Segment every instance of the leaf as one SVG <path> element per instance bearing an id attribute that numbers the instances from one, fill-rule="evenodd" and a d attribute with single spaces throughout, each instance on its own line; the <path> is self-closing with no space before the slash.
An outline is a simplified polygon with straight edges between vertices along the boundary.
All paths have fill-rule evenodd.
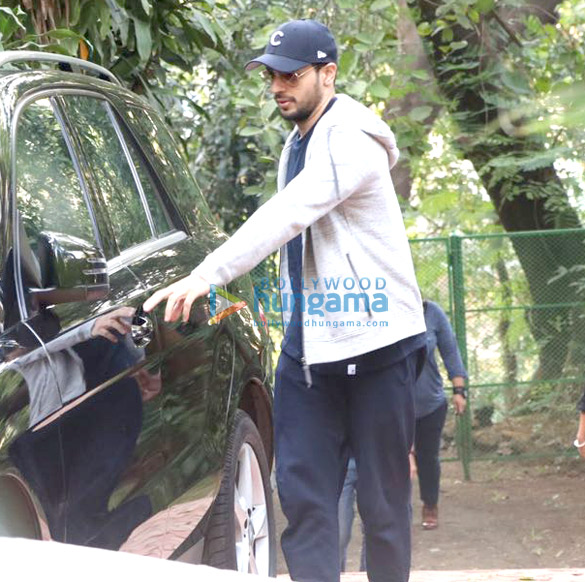
<path id="1" fill-rule="evenodd" d="M 431 106 L 421 106 L 415 108 L 409 112 L 408 117 L 415 121 L 419 122 L 424 120 L 428 118 L 431 114 L 433 110 Z"/>
<path id="2" fill-rule="evenodd" d="M 64 45 L 53 44 L 48 46 L 38 45 L 35 43 L 31 43 L 29 44 L 34 45 L 39 48 L 45 48 L 45 50 L 49 50 L 50 52 L 59 54 L 67 56 L 73 56 L 72 52 Z"/>
<path id="3" fill-rule="evenodd" d="M 118 31 L 122 45 L 128 45 L 128 38 L 130 19 L 126 11 L 115 2 L 114 2 L 110 9 L 111 17 L 114 30 Z M 90 2 L 89 6 L 91 6 Z"/>
<path id="4" fill-rule="evenodd" d="M 251 126 L 247 126 L 238 131 L 239 135 L 243 137 L 247 137 L 257 135 L 263 132 L 264 130 L 265 129 Z"/>
<path id="5" fill-rule="evenodd" d="M 433 30 L 430 23 L 426 22 L 422 22 L 417 26 L 417 30 L 420 36 L 424 36 L 423 37 L 431 35 L 431 34 Z"/>
<path id="6" fill-rule="evenodd" d="M 351 95 L 357 97 L 362 97 L 365 92 L 367 88 L 367 83 L 362 80 L 357 80 L 349 84 L 347 88 L 347 92 Z"/>
<path id="7" fill-rule="evenodd" d="M 82 37 L 77 33 L 71 30 L 65 29 L 53 29 L 46 33 L 48 37 L 58 40 L 69 39 L 73 39 L 79 41 Z"/>
<path id="8" fill-rule="evenodd" d="M 141 0 L 141 2 L 142 8 L 147 16 L 149 16 L 151 15 L 152 7 L 149 1 L 150 0 Z"/>
<path id="9" fill-rule="evenodd" d="M 359 33 L 355 35 L 355 39 L 356 39 L 361 43 L 366 45 L 370 45 L 374 44 L 373 41 L 372 35 L 367 33 Z"/>
<path id="10" fill-rule="evenodd" d="M 276 103 L 273 99 L 269 99 L 264 104 L 261 109 L 261 113 L 263 118 L 267 120 L 269 119 L 274 112 L 277 107 Z"/>
<path id="11" fill-rule="evenodd" d="M 528 81 L 524 75 L 520 72 L 504 71 L 501 76 L 502 81 L 504 85 L 516 93 L 527 94 L 531 94 L 531 90 Z"/>
<path id="12" fill-rule="evenodd" d="M 341 56 L 339 60 L 339 74 L 343 76 L 349 76 L 353 72 L 357 65 L 359 57 L 357 53 L 349 50 L 344 52 Z"/>
<path id="13" fill-rule="evenodd" d="M 244 188 L 244 191 L 243 191 L 246 196 L 259 196 L 264 193 L 264 189 L 260 186 L 251 186 Z"/>
<path id="14" fill-rule="evenodd" d="M 81 5 L 80 0 L 70 0 L 69 5 L 70 3 L 70 10 L 68 26 L 71 28 L 77 28 L 80 19 L 81 11 Z"/>
<path id="15" fill-rule="evenodd" d="M 217 37 L 209 20 L 204 14 L 197 10 L 193 10 L 193 15 L 204 31 L 213 42 L 213 43 L 217 43 Z"/>
<path id="16" fill-rule="evenodd" d="M 77 56 L 79 47 L 79 40 L 70 38 L 66 38 L 59 41 L 59 45 L 65 49 L 67 55 L 72 56 Z"/>
<path id="17" fill-rule="evenodd" d="M 281 138 L 279 134 L 273 129 L 270 128 L 262 132 L 262 138 L 265 143 L 273 150 L 278 147 L 281 143 Z"/>
<path id="18" fill-rule="evenodd" d="M 372 46 L 361 43 L 357 43 L 354 48 L 356 52 L 364 53 L 368 52 L 372 50 Z"/>
<path id="19" fill-rule="evenodd" d="M 10 37 L 18 28 L 25 30 L 24 26 L 12 9 L 5 7 L 0 7 L 0 35 L 6 39 Z M 21 13 L 23 11 L 19 9 Z"/>
<path id="20" fill-rule="evenodd" d="M 451 42 L 449 46 L 452 52 L 466 48 L 468 46 L 468 42 L 464 40 L 462 41 Z"/>
<path id="21" fill-rule="evenodd" d="M 473 9 L 470 9 L 468 13 L 469 17 L 472 22 L 476 24 L 479 23 L 480 19 L 480 15 L 478 11 Z"/>
<path id="22" fill-rule="evenodd" d="M 110 33 L 112 13 L 106 3 L 98 3 L 99 22 L 100 38 L 105 39 Z"/>
<path id="23" fill-rule="evenodd" d="M 266 46 L 274 27 L 270 24 L 266 26 L 253 33 L 252 38 L 250 42 L 250 48 L 256 50 L 262 49 Z"/>
<path id="24" fill-rule="evenodd" d="M 481 14 L 485 14 L 492 11 L 494 7 L 495 3 L 495 0 L 476 0 L 475 5 L 476 10 Z"/>
<path id="25" fill-rule="evenodd" d="M 149 59 L 152 49 L 152 41 L 150 25 L 149 23 L 134 17 L 133 17 L 136 40 L 136 46 L 141 62 L 144 63 Z"/>
<path id="26" fill-rule="evenodd" d="M 237 97 L 233 100 L 236 106 L 245 107 L 257 107 L 257 103 L 255 102 L 250 99 L 243 97 Z"/>
<path id="27" fill-rule="evenodd" d="M 544 93 L 548 93 L 550 90 L 552 85 L 551 80 L 545 77 L 539 77 L 541 78 L 537 79 L 534 86 L 540 92 Z"/>
<path id="28" fill-rule="evenodd" d="M 388 99 L 390 95 L 390 90 L 388 86 L 378 79 L 369 85 L 369 91 L 373 97 L 381 99 Z"/>
<path id="29" fill-rule="evenodd" d="M 393 3 L 392 0 L 376 0 L 371 4 L 370 9 L 370 11 L 373 12 L 379 11 L 392 7 Z"/>
<path id="30" fill-rule="evenodd" d="M 441 37 L 442 41 L 445 42 L 449 43 L 453 40 L 454 36 L 453 30 L 450 28 L 446 28 L 442 30 Z"/>

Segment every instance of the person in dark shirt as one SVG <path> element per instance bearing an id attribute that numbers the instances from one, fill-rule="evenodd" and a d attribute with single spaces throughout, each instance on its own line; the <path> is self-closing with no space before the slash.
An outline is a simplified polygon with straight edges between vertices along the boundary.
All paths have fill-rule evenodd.
<path id="1" fill-rule="evenodd" d="M 426 299 L 423 303 L 426 327 L 427 357 L 425 364 L 416 384 L 415 395 L 415 406 L 416 424 L 413 454 L 418 474 L 420 497 L 423 503 L 422 514 L 422 527 L 426 530 L 436 529 L 438 525 L 438 510 L 440 471 L 439 452 L 442 432 L 445 422 L 447 410 L 447 402 L 442 379 L 435 356 L 437 347 L 453 387 L 453 404 L 456 414 L 461 414 L 465 411 L 466 401 L 465 384 L 467 376 L 452 328 L 446 315 L 439 305 Z"/>

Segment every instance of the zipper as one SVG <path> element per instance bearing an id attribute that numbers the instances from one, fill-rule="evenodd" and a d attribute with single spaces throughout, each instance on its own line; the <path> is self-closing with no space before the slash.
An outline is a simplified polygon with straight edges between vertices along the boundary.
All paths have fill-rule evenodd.
<path id="1" fill-rule="evenodd" d="M 282 308 L 282 292 L 279 288 L 279 295 L 281 303 L 281 319 L 283 334 L 283 338 L 285 334 L 284 317 L 284 312 Z M 280 283 L 282 271 L 282 253 L 281 251 L 279 258 L 279 262 L 278 279 Z M 288 261 L 288 256 L 287 259 Z"/>
<path id="2" fill-rule="evenodd" d="M 370 307 L 369 298 L 367 295 L 367 294 L 361 285 L 361 283 L 356 271 L 351 260 L 349 253 L 346 253 L 346 257 L 347 259 L 353 274 L 356 279 L 358 286 L 362 293 L 366 295 L 366 297 L 368 297 L 367 308 L 368 313 L 370 317 L 372 317 L 372 313 Z"/>
<path id="3" fill-rule="evenodd" d="M 312 387 L 312 378 L 310 368 L 310 366 L 308 365 L 304 356 L 302 356 L 301 359 L 302 366 L 306 385 L 307 385 L 307 389 Z"/>

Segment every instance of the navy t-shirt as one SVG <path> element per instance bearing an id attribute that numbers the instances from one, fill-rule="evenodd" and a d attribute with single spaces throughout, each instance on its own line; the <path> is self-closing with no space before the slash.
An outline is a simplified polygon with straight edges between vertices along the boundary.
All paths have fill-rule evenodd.
<path id="1" fill-rule="evenodd" d="M 285 332 L 285 336 L 282 345 L 282 351 L 297 361 L 301 361 L 303 356 L 302 341 L 302 319 L 300 294 L 302 294 L 301 284 L 302 274 L 302 233 L 287 243 L 288 273 L 291 284 L 291 288 L 295 298 L 294 305 L 288 327 Z M 285 186 L 291 181 L 304 169 L 307 147 L 316 126 L 316 124 L 303 136 L 298 135 L 291 144 L 285 181 Z M 322 115 L 330 109 L 336 100 L 335 96 L 330 101 Z"/>
<path id="2" fill-rule="evenodd" d="M 336 362 L 312 365 L 311 370 L 317 373 L 347 375 L 347 365 L 355 365 L 355 375 L 394 364 L 413 352 L 425 346 L 425 334 L 421 333 L 380 349 L 359 356 Z M 300 362 L 303 358 L 301 297 L 302 291 L 302 233 L 287 243 L 288 273 L 290 280 L 292 292 L 295 298 L 294 306 L 281 348 L 284 353 L 295 360 Z M 290 146 L 290 150 L 285 181 L 285 186 L 298 175 L 304 168 L 307 148 L 316 124 L 303 136 L 297 136 Z M 329 103 L 323 114 L 331 108 L 335 101 L 335 96 Z"/>

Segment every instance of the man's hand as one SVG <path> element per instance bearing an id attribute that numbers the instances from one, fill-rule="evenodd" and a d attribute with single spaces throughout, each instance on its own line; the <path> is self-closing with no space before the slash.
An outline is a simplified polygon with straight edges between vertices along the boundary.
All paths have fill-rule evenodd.
<path id="1" fill-rule="evenodd" d="M 184 322 L 188 321 L 192 305 L 197 298 L 207 295 L 210 291 L 210 287 L 209 283 L 200 277 L 192 274 L 167 287 L 156 292 L 144 303 L 143 308 L 146 312 L 150 312 L 161 302 L 167 299 L 164 320 L 168 322 L 177 321 L 181 315 Z"/>
<path id="2" fill-rule="evenodd" d="M 459 415 L 463 414 L 465 410 L 466 406 L 466 400 L 464 396 L 459 394 L 454 394 L 452 400 L 455 411 L 456 414 Z"/>
<path id="3" fill-rule="evenodd" d="M 135 309 L 131 307 L 121 307 L 101 316 L 96 319 L 91 331 L 91 337 L 95 338 L 99 336 L 106 338 L 113 343 L 117 343 L 118 339 L 114 332 L 116 331 L 123 336 L 131 331 L 131 321 L 135 313 Z"/>

